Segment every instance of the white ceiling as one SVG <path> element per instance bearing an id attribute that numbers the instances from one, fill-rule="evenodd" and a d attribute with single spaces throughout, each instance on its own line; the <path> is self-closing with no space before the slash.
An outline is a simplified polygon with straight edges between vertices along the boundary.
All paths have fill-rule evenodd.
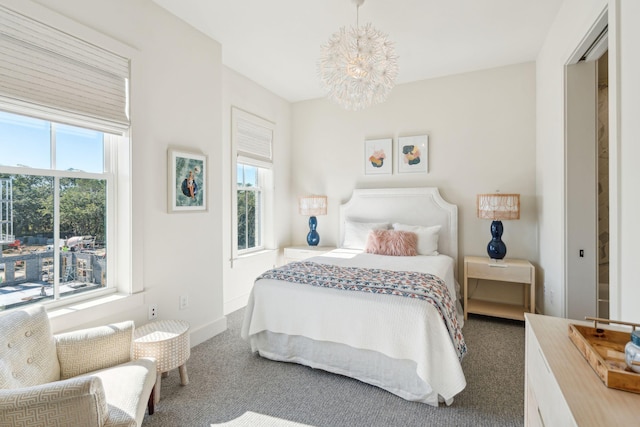
<path id="1" fill-rule="evenodd" d="M 547 32 L 564 0 L 367 0 L 360 8 L 360 24 L 371 22 L 374 27 L 387 34 L 395 45 L 400 71 L 397 84 L 441 76 L 535 60 Z M 343 26 L 355 26 L 357 6 L 349 0 L 153 0 L 158 4 L 222 44 L 222 63 L 287 100 L 292 102 L 324 96 L 319 86 L 316 67 L 321 45 L 327 41 L 330 35 Z"/>

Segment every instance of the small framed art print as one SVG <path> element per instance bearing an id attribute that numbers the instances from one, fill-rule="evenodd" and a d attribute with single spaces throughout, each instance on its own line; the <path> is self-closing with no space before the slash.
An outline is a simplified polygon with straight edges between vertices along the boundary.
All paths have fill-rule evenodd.
<path id="1" fill-rule="evenodd" d="M 179 212 L 200 211 L 206 211 L 208 207 L 207 204 L 207 159 L 206 155 L 174 149 L 169 149 L 168 154 L 168 209 L 169 213 Z"/>
<path id="2" fill-rule="evenodd" d="M 382 139 L 366 140 L 364 157 L 365 163 L 365 175 L 388 175 L 392 174 L 392 139 L 390 138 Z"/>
<path id="3" fill-rule="evenodd" d="M 397 169 L 398 173 L 428 173 L 428 135 L 421 135 L 419 136 L 414 136 L 398 137 L 397 151 L 398 165 Z"/>

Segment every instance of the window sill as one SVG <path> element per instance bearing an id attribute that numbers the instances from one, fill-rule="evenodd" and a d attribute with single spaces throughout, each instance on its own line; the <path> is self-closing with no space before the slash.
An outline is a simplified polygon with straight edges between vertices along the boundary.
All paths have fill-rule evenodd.
<path id="1" fill-rule="evenodd" d="M 272 257 L 274 258 L 267 263 L 271 265 L 275 263 L 275 259 L 278 254 L 278 249 L 262 249 L 254 251 L 237 255 L 237 257 L 230 259 L 231 268 L 234 268 L 235 263 L 241 263 L 248 262 L 253 259 L 257 261 L 254 262 L 260 262 L 261 257 L 265 257 L 264 259 L 268 259 L 266 257 Z"/>
<path id="2" fill-rule="evenodd" d="M 59 333 L 67 330 L 83 328 L 83 325 L 105 317 L 111 316 L 115 313 L 135 308 L 144 304 L 144 298 L 143 293 L 131 294 L 112 293 L 95 298 L 74 302 L 61 306 L 54 307 L 47 309 L 53 333 Z"/>
<path id="3" fill-rule="evenodd" d="M 276 249 L 260 249 L 254 251 L 242 253 L 237 256 L 237 259 L 249 258 L 253 256 L 261 255 L 265 254 L 269 254 L 279 251 Z"/>

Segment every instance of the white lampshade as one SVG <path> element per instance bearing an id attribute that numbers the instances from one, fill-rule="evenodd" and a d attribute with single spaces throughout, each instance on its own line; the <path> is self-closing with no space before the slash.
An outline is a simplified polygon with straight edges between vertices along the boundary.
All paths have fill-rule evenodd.
<path id="1" fill-rule="evenodd" d="M 477 217 L 482 219 L 501 220 L 517 220 L 520 216 L 520 194 L 506 194 L 496 193 L 494 194 L 477 194 Z"/>
<path id="2" fill-rule="evenodd" d="M 299 214 L 309 216 L 326 215 L 327 211 L 327 197 L 320 195 L 313 195 L 311 196 L 305 196 L 299 198 Z"/>

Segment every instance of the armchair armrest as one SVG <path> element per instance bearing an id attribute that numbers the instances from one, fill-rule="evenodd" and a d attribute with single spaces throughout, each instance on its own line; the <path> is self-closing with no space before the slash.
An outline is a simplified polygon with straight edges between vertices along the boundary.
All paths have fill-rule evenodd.
<path id="1" fill-rule="evenodd" d="M 96 377 L 87 376 L 61 381 L 53 382 L 35 386 L 15 389 L 0 389 L 0 426 L 33 427 L 44 427 L 52 425 L 66 425 L 103 426 L 107 420 L 108 412 L 104 391 L 101 380 Z"/>
<path id="2" fill-rule="evenodd" d="M 132 360 L 133 350 L 133 341 L 134 321 L 127 321 L 120 323 L 80 330 L 54 336 L 56 344 L 57 354 L 60 365 L 60 376 L 62 380 L 128 362 Z"/>

